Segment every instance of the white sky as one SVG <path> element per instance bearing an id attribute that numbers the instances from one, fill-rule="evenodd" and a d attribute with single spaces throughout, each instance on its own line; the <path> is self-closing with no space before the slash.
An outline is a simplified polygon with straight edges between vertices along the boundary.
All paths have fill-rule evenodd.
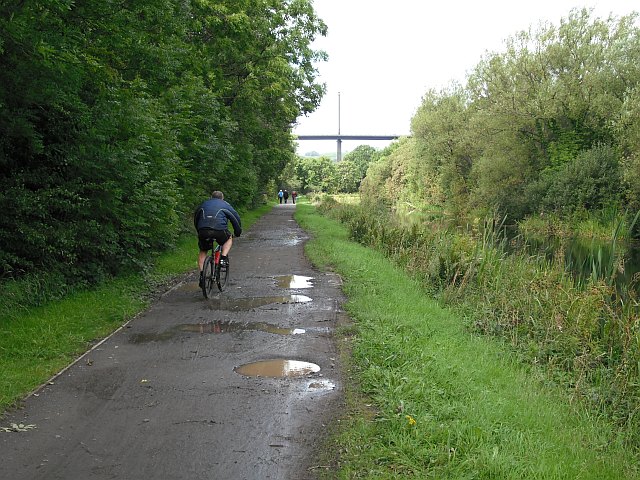
<path id="1" fill-rule="evenodd" d="M 536 29 L 540 22 L 548 21 L 556 25 L 575 7 L 594 8 L 594 16 L 623 15 L 640 10 L 640 2 L 636 0 L 319 0 L 313 0 L 314 10 L 328 25 L 328 35 L 314 42 L 314 48 L 327 51 L 329 60 L 318 64 L 319 81 L 327 84 L 327 92 L 316 112 L 299 118 L 293 134 L 317 135 L 338 133 L 338 116 L 341 135 L 405 135 L 410 133 L 410 121 L 421 102 L 422 96 L 430 89 L 440 90 L 454 80 L 464 83 L 467 73 L 475 67 L 486 52 L 500 52 L 504 50 L 504 41 L 521 30 Z M 324 153 L 336 151 L 336 141 L 305 141 L 298 142 L 298 154 L 314 151 Z M 391 142 L 385 141 L 370 142 L 343 141 L 342 155 L 363 143 L 381 149 Z"/>

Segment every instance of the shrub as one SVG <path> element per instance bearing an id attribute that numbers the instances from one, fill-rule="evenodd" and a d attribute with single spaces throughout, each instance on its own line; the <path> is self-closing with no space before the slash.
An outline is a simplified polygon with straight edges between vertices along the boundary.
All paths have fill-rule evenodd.
<path id="1" fill-rule="evenodd" d="M 604 145 L 600 145 L 581 153 L 572 161 L 557 168 L 545 170 L 538 181 L 533 183 L 529 189 L 529 198 L 535 203 L 539 205 L 541 210 L 554 211 L 570 214 L 580 210 L 599 210 L 609 204 L 619 202 L 622 192 L 622 186 L 618 155 L 612 147 Z"/>

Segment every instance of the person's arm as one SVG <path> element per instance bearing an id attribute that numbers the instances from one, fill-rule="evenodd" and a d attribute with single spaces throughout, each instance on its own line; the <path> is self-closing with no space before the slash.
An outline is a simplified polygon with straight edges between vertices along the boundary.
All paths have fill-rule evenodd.
<path id="1" fill-rule="evenodd" d="M 194 226 L 197 231 L 197 222 L 199 213 L 201 209 L 199 206 L 194 212 L 193 217 Z"/>
<path id="2" fill-rule="evenodd" d="M 240 237 L 242 232 L 241 221 L 239 214 L 232 208 L 234 207 L 229 206 L 229 211 L 230 215 L 228 215 L 228 217 L 232 224 L 235 236 Z"/>

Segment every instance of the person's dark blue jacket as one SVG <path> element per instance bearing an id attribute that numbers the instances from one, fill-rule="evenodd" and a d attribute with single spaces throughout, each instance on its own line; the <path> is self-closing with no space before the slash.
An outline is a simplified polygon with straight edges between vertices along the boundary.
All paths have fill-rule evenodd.
<path id="1" fill-rule="evenodd" d="M 210 198 L 202 203 L 196 210 L 194 214 L 194 225 L 197 230 L 208 228 L 219 230 L 224 230 L 228 228 L 228 220 L 232 224 L 235 236 L 239 237 L 242 232 L 240 216 L 230 204 L 223 200 L 216 198 Z"/>

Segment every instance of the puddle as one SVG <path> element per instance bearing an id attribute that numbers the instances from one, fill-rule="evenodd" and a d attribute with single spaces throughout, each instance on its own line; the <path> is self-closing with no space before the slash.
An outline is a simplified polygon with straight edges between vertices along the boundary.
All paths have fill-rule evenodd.
<path id="1" fill-rule="evenodd" d="M 291 295 L 264 297 L 238 298 L 232 298 L 224 295 L 215 297 L 208 300 L 209 307 L 218 310 L 241 311 L 247 311 L 264 306 L 275 304 L 295 304 L 312 302 L 312 298 L 304 295 L 293 294 Z M 279 286 L 292 289 L 309 288 L 313 286 L 311 283 L 312 278 L 293 275 L 276 277 Z M 189 282 L 182 285 L 175 290 L 191 294 L 199 293 L 198 299 L 201 299 L 201 289 L 196 282 Z M 178 301 L 193 301 L 193 297 L 190 294 L 188 298 L 178 298 Z M 177 301 L 173 297 L 170 301 Z"/>
<path id="2" fill-rule="evenodd" d="M 187 332 L 203 334 L 218 334 L 247 331 L 260 331 L 273 334 L 282 335 L 301 335 L 307 333 L 308 329 L 298 328 L 284 328 L 276 325 L 263 322 L 258 322 L 244 323 L 224 321 L 217 321 L 215 322 L 193 324 L 181 324 L 161 333 L 141 334 L 134 334 L 129 337 L 130 343 L 140 344 L 155 341 L 167 341 L 177 336 L 182 332 Z M 322 329 L 314 328 L 320 332 L 328 332 L 328 329 Z"/>
<path id="3" fill-rule="evenodd" d="M 285 246 L 294 246 L 301 242 L 302 240 L 301 238 L 297 237 L 294 237 L 283 240 L 283 244 Z"/>
<path id="4" fill-rule="evenodd" d="M 312 288 L 313 286 L 312 281 L 313 277 L 302 276 L 298 275 L 285 275 L 275 277 L 276 282 L 279 287 L 284 288 L 295 289 Z"/>
<path id="5" fill-rule="evenodd" d="M 297 328 L 284 328 L 271 324 L 263 322 L 258 322 L 244 323 L 224 321 L 218 321 L 201 324 L 186 324 L 178 326 L 175 330 L 182 331 L 205 334 L 203 333 L 226 333 L 244 331 L 260 331 L 282 335 L 295 335 L 307 333 L 305 329 Z"/>
<path id="6" fill-rule="evenodd" d="M 257 239 L 252 242 L 256 245 L 256 248 L 271 247 L 284 247 L 295 246 L 307 239 L 302 237 L 289 235 L 289 236 L 268 237 L 264 237 Z M 246 246 L 246 240 L 242 244 Z"/>
<path id="7" fill-rule="evenodd" d="M 246 376 L 279 378 L 288 377 L 300 377 L 315 373 L 320 371 L 320 367 L 312 363 L 302 361 L 292 360 L 275 359 L 273 360 L 266 360 L 243 365 L 235 368 L 234 371 L 239 374 Z"/>
<path id="8" fill-rule="evenodd" d="M 333 390 L 337 387 L 333 382 L 326 380 L 314 380 L 307 385 L 307 390 L 310 392 L 329 391 Z"/>
<path id="9" fill-rule="evenodd" d="M 307 303 L 313 300 L 309 297 L 304 295 L 290 295 L 286 296 L 261 297 L 245 298 L 241 298 L 237 299 L 226 297 L 215 298 L 210 300 L 210 308 L 218 310 L 247 311 L 256 308 L 273 304 L 290 304 Z"/>

